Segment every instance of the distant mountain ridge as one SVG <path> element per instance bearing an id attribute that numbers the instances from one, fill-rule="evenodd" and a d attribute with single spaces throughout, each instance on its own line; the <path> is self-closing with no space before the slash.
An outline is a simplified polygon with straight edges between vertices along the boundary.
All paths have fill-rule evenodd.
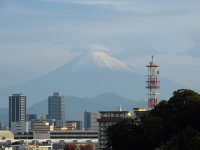
<path id="1" fill-rule="evenodd" d="M 123 62 L 106 54 L 105 52 L 96 51 L 88 53 L 79 56 L 75 58 L 70 62 L 55 70 L 45 75 L 29 81 L 7 88 L 0 90 L 0 96 L 2 104 L 2 107 L 6 107 L 8 103 L 7 104 L 8 96 L 14 93 L 18 93 L 22 92 L 29 99 L 28 106 L 30 106 L 44 99 L 53 94 L 53 92 L 58 91 L 65 95 L 70 95 L 80 97 L 93 97 L 102 93 L 107 93 L 111 92 L 135 101 L 143 100 L 147 99 L 145 84 L 146 76 L 138 73 L 131 68 Z M 173 81 L 169 80 L 165 78 L 160 78 L 161 82 L 160 99 L 167 99 L 170 97 L 172 92 L 180 88 L 183 88 L 183 86 Z"/>
<path id="2" fill-rule="evenodd" d="M 84 97 L 84 98 L 69 96 L 65 96 L 66 98 L 66 119 L 69 120 L 83 120 L 83 114 L 85 110 L 96 112 L 107 110 L 117 110 L 117 106 L 121 106 L 123 110 L 133 111 L 133 107 L 146 107 L 147 105 L 147 101 L 133 101 L 123 97 L 117 95 L 113 93 L 105 93 L 94 97 Z M 28 108 L 27 109 L 27 114 L 47 114 L 48 112 L 48 103 L 47 99 L 46 99 L 39 102 Z M 0 121 L 7 122 L 8 124 L 8 108 L 0 108 Z"/>
<path id="3" fill-rule="evenodd" d="M 76 97 L 70 96 L 65 96 L 66 98 L 66 119 L 69 120 L 83 120 L 83 114 L 85 110 L 96 112 L 108 110 L 116 111 L 117 109 L 117 107 L 121 106 L 123 110 L 133 111 L 133 107 L 145 107 L 147 106 L 147 102 L 145 101 L 133 101 L 123 97 L 117 95 L 113 93 L 105 93 L 98 96 L 90 98 L 87 97 L 83 98 Z M 48 113 L 48 103 L 47 99 L 46 99 L 28 108 L 28 113 Z"/>

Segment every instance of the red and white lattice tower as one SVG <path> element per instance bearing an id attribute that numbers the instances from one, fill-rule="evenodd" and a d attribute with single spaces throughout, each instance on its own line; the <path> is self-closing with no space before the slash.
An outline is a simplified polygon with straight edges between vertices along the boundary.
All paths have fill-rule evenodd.
<path id="1" fill-rule="evenodd" d="M 145 66 L 148 68 L 148 79 L 146 88 L 148 89 L 148 108 L 154 108 L 155 105 L 157 105 L 158 97 L 158 90 L 160 87 L 159 85 L 160 81 L 158 79 L 159 73 L 158 69 L 159 65 L 154 64 L 153 60 L 153 56 L 152 55 L 152 60 L 149 65 Z"/>

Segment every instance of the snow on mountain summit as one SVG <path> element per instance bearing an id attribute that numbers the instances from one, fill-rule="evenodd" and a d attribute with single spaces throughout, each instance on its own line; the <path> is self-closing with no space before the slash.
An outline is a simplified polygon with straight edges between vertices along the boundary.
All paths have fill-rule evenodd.
<path id="1" fill-rule="evenodd" d="M 123 62 L 117 59 L 110 56 L 104 52 L 100 51 L 93 51 L 88 53 L 87 53 L 80 56 L 73 63 L 71 67 L 70 68 L 74 70 L 78 69 L 91 68 L 95 67 L 96 69 L 97 67 L 104 68 L 108 68 L 113 71 L 116 70 L 130 70 L 130 68 Z"/>

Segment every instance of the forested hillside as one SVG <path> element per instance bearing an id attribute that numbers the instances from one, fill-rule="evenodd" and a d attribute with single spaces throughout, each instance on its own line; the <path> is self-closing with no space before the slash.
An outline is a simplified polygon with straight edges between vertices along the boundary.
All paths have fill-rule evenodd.
<path id="1" fill-rule="evenodd" d="M 200 150 L 200 122 L 199 124 L 200 116 L 200 95 L 192 90 L 184 89 L 180 89 L 182 90 L 175 91 L 169 101 L 162 101 L 153 109 L 149 113 L 147 117 L 142 118 L 141 123 L 136 125 L 133 120 L 125 120 L 116 124 L 116 125 L 109 127 L 107 135 L 108 141 L 109 146 L 114 150 L 123 150 L 132 148 L 139 150 L 153 150 L 157 148 L 164 150 Z"/>

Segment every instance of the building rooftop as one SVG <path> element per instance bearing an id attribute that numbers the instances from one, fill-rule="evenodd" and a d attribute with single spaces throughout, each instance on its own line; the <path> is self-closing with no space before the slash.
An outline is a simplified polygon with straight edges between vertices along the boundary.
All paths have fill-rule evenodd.
<path id="1" fill-rule="evenodd" d="M 131 113 L 133 111 L 101 111 L 98 113 Z"/>
<path id="2" fill-rule="evenodd" d="M 11 131 L 7 131 L 4 130 L 0 131 L 0 141 L 3 140 L 14 140 L 14 135 Z"/>
<path id="3" fill-rule="evenodd" d="M 134 111 L 148 111 L 148 108 L 133 108 Z"/>
<path id="4" fill-rule="evenodd" d="M 25 96 L 21 93 L 17 94 L 12 94 L 12 96 Z"/>

